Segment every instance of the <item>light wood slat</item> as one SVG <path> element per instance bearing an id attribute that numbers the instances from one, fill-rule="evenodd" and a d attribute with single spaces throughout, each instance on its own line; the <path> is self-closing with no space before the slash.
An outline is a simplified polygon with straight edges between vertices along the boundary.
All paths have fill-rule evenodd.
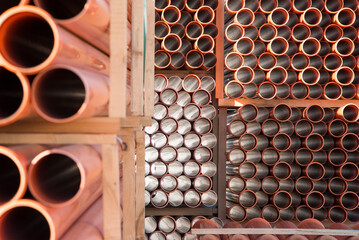
<path id="1" fill-rule="evenodd" d="M 136 134 L 136 199 L 135 197 L 136 203 L 136 239 L 144 239 L 144 233 L 145 206 L 144 201 L 145 203 L 145 193 L 144 195 L 145 189 L 145 135 L 143 131 L 137 131 Z"/>

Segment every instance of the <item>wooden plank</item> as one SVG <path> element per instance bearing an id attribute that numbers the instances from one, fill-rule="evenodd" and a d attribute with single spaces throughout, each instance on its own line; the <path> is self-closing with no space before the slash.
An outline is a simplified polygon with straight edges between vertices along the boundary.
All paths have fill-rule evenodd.
<path id="1" fill-rule="evenodd" d="M 5 133 L 75 133 L 115 133 L 119 131 L 121 122 L 120 118 L 95 117 L 95 118 L 82 119 L 77 121 L 67 123 L 59 124 L 49 122 L 39 118 L 37 119 L 28 119 L 21 121 L 16 122 L 8 126 L 0 127 L 0 132 Z"/>
<path id="2" fill-rule="evenodd" d="M 342 236 L 359 236 L 359 230 L 345 230 L 323 229 L 278 229 L 272 228 L 268 229 L 262 228 L 243 228 L 239 229 L 228 228 L 224 229 L 191 229 L 192 234 L 249 234 L 270 234 L 277 235 L 275 234 L 288 235 L 296 235 L 294 234 L 303 235 L 319 235 Z"/>
<path id="3" fill-rule="evenodd" d="M 136 221 L 135 210 L 135 196 L 136 198 L 135 191 L 136 187 L 135 170 L 135 145 L 134 134 L 130 135 L 121 137 L 127 148 L 123 151 L 122 158 L 122 180 L 123 182 L 122 187 L 122 192 L 123 220 L 124 218 L 123 225 L 123 239 L 130 240 L 134 240 L 136 236 L 135 225 Z"/>
<path id="4" fill-rule="evenodd" d="M 112 117 L 122 118 L 126 116 L 127 75 L 127 29 L 127 0 L 111 0 L 110 3 L 111 7 L 110 44 L 110 49 L 111 53 L 110 60 L 110 95 L 109 112 L 109 116 Z"/>
<path id="5" fill-rule="evenodd" d="M 42 144 L 116 144 L 116 135 L 112 134 L 18 134 L 20 133 L 9 134 L 3 133 L 5 134 L 0 134 L 0 144 L 35 144 L 33 143 Z"/>
<path id="6" fill-rule="evenodd" d="M 148 216 L 164 216 L 168 215 L 173 216 L 213 216 L 217 209 L 215 208 L 211 208 L 201 207 L 197 208 L 179 207 L 173 208 L 175 207 L 168 207 L 161 209 L 147 207 L 146 210 L 145 215 Z"/>
<path id="7" fill-rule="evenodd" d="M 154 107 L 153 101 L 154 95 L 154 91 L 153 93 L 154 85 L 154 32 L 155 18 L 154 1 L 146 1 L 147 9 L 147 28 L 145 60 L 145 76 L 144 78 L 145 82 L 144 97 L 145 101 L 144 110 L 144 116 L 149 117 L 153 117 Z"/>
<path id="8" fill-rule="evenodd" d="M 219 131 L 223 129 L 219 128 L 219 118 L 217 117 L 212 121 L 213 123 L 213 129 L 212 133 L 218 138 L 216 139 L 218 140 Z M 218 141 L 217 141 L 217 145 L 213 148 L 213 160 L 212 160 L 216 165 L 217 166 L 222 163 L 219 160 L 219 154 L 220 154 L 218 150 Z M 219 185 L 221 184 L 220 182 L 220 178 L 221 178 L 219 174 L 216 174 L 213 178 L 213 190 L 217 193 L 218 193 Z M 217 99 L 214 99 L 213 104 L 214 102 L 214 106 L 218 109 L 217 105 L 218 103 Z M 217 209 L 218 207 L 218 201 L 217 203 Z M 213 98 L 213 93 L 212 96 Z"/>
<path id="9" fill-rule="evenodd" d="M 200 77 L 207 76 L 215 77 L 215 71 L 213 70 L 205 71 L 207 70 L 156 70 L 155 73 L 158 74 L 163 74 L 167 76 L 178 76 L 182 78 L 190 74 L 194 74 Z"/>
<path id="10" fill-rule="evenodd" d="M 219 125 L 218 129 L 220 130 L 217 135 L 218 139 L 217 143 L 218 151 L 218 158 L 219 160 L 217 166 L 217 173 L 218 179 L 217 177 L 218 185 L 218 193 L 217 191 L 218 197 L 218 214 L 219 218 L 224 219 L 226 219 L 226 131 L 223 129 L 226 129 L 227 121 L 226 117 L 227 115 L 227 109 L 225 108 L 219 108 L 219 114 L 218 112 L 219 121 Z"/>
<path id="11" fill-rule="evenodd" d="M 136 239 L 144 239 L 144 234 L 145 234 L 144 230 L 145 208 L 145 196 L 144 191 L 145 193 L 145 159 L 145 135 L 143 131 L 137 131 L 136 134 L 136 199 Z"/>
<path id="12" fill-rule="evenodd" d="M 143 0 L 132 0 L 132 4 L 131 33 L 131 92 L 131 115 L 139 116 L 143 114 L 143 90 L 144 92 L 143 83 L 144 82 L 143 75 L 143 71 L 144 41 L 144 19 L 143 21 L 144 13 L 143 9 L 144 5 Z"/>
<path id="13" fill-rule="evenodd" d="M 216 39 L 216 48 L 215 46 L 216 54 L 217 58 L 215 80 L 216 78 L 216 84 L 215 97 L 218 99 L 222 99 L 223 97 L 224 83 L 224 9 L 224 1 L 218 1 L 218 11 L 216 11 L 216 24 L 218 28 L 218 35 Z"/>
<path id="14" fill-rule="evenodd" d="M 325 107 L 340 107 L 350 103 L 353 103 L 359 105 L 359 100 L 337 100 L 333 101 L 329 100 L 314 100 L 316 101 L 310 100 L 282 100 L 276 99 L 268 101 L 269 100 L 257 99 L 219 99 L 219 107 L 240 107 L 244 105 L 245 104 L 254 104 L 261 107 L 273 107 L 278 104 L 283 103 L 285 103 L 291 106 L 296 107 L 305 107 L 310 106 L 314 104 L 319 105 Z"/>
<path id="15" fill-rule="evenodd" d="M 103 197 L 104 231 L 104 240 L 117 240 L 121 239 L 122 234 L 121 225 L 122 220 L 120 192 L 120 188 L 119 153 L 119 148 L 118 144 L 103 144 L 102 147 L 103 175 Z"/>

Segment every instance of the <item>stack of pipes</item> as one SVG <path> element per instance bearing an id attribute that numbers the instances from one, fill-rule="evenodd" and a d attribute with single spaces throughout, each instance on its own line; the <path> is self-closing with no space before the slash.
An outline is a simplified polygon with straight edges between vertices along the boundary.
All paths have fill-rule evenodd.
<path id="1" fill-rule="evenodd" d="M 1 86 L 0 96 L 2 100 L 0 106 L 0 126 L 8 125 L 20 119 L 25 118 L 41 117 L 50 122 L 59 123 L 68 122 L 87 117 L 108 115 L 109 89 L 109 41 L 110 9 L 108 1 L 104 0 L 88 1 L 77 0 L 68 2 L 57 1 L 36 0 L 32 2 L 37 6 L 27 5 L 29 1 L 20 1 L 19 6 L 8 9 L 9 2 L 1 4 L 2 13 L 0 17 L 0 52 L 1 58 L 0 75 L 3 80 Z M 128 48 L 123 51 L 129 51 L 131 39 L 128 33 L 127 44 Z M 127 93 L 126 103 L 129 104 L 130 97 Z M 126 84 L 130 84 L 129 71 Z M 131 31 L 129 22 L 127 31 Z"/>
<path id="2" fill-rule="evenodd" d="M 64 123 L 83 118 L 108 114 L 109 88 L 109 42 L 110 8 L 108 0 L 80 0 L 70 1 L 23 0 L 19 1 L 3 1 L 0 5 L 0 51 L 1 61 L 0 72 L 1 80 L 0 126 L 8 125 L 20 119 L 40 116 L 46 120 L 56 123 Z M 73 239 L 88 239 L 99 240 L 103 239 L 101 185 L 102 173 L 101 153 L 97 146 L 79 145 L 56 146 L 22 145 L 20 146 L 0 146 L 0 178 L 2 182 L 0 190 L 0 239 L 13 240 L 34 239 L 38 240 Z M 128 35 L 127 45 L 129 48 L 131 39 Z"/>
<path id="3" fill-rule="evenodd" d="M 169 216 L 164 216 L 160 217 L 153 216 L 145 218 L 145 239 L 154 240 L 180 240 L 187 236 L 190 231 L 194 226 L 195 229 L 200 221 L 213 222 L 212 226 L 215 228 L 222 228 L 224 224 L 223 224 L 222 220 L 216 217 L 213 217 L 209 219 L 203 216 L 195 216 L 191 217 L 187 216 L 175 216 L 177 217 Z"/>
<path id="4" fill-rule="evenodd" d="M 187 68 L 188 69 L 196 69 L 201 68 L 205 70 L 209 70 L 215 66 L 217 61 L 216 55 L 213 52 L 215 45 L 214 39 L 218 36 L 218 31 L 217 27 L 213 22 L 215 19 L 215 11 L 218 5 L 218 0 L 193 0 L 189 1 L 181 0 L 155 0 L 156 17 L 155 32 L 155 67 L 158 69 L 164 69 L 168 68 L 175 69 Z"/>
<path id="5" fill-rule="evenodd" d="M 311 229 L 309 230 L 318 229 L 326 229 L 322 222 L 315 219 L 307 219 L 303 221 L 296 225 L 296 224 L 290 221 L 281 221 L 275 224 L 274 228 L 279 229 L 284 229 L 283 233 L 275 235 L 269 234 L 240 234 L 240 229 L 243 228 L 243 225 L 238 222 L 234 221 L 230 221 L 226 223 L 222 226 L 216 226 L 215 222 L 204 219 L 197 222 L 197 226 L 192 227 L 197 228 L 203 229 L 210 228 L 214 229 L 219 228 L 227 229 L 225 228 L 237 229 L 239 230 L 237 234 L 230 234 L 216 235 L 210 235 L 216 237 L 209 238 L 209 234 L 205 235 L 193 235 L 187 234 L 187 239 L 210 239 L 235 240 L 233 239 L 242 240 L 358 240 L 358 237 L 343 236 L 315 235 L 300 235 L 298 234 L 294 235 L 286 234 L 285 229 Z M 250 220 L 244 225 L 244 228 L 257 229 L 272 229 L 271 223 L 262 218 L 255 218 Z M 328 229 L 337 230 L 357 230 L 359 226 L 356 223 L 352 228 L 342 223 L 334 223 L 329 226 Z"/>
<path id="6" fill-rule="evenodd" d="M 226 98 L 257 98 L 269 100 L 274 99 L 326 99 L 330 100 L 359 98 L 357 87 L 359 80 L 358 62 L 359 44 L 357 30 L 359 26 L 357 0 L 279 0 L 226 0 L 225 5 L 225 39 L 224 46 L 225 60 L 224 81 Z"/>
<path id="7" fill-rule="evenodd" d="M 217 111 L 211 103 L 211 93 L 215 87 L 215 82 L 213 78 L 208 76 L 199 77 L 193 74 L 187 75 L 183 79 L 177 76 L 167 77 L 161 74 L 155 74 L 155 100 L 154 115 L 151 126 L 145 128 L 146 188 L 146 205 L 150 204 L 157 208 L 163 208 L 167 206 L 178 207 L 184 203 L 187 207 L 193 208 L 203 205 L 208 207 L 215 206 L 217 202 L 217 194 L 212 189 L 212 178 L 216 173 L 216 166 L 213 161 L 213 150 L 218 139 L 212 132 L 212 120 L 216 117 Z"/>
<path id="8" fill-rule="evenodd" d="M 270 222 L 275 222 L 279 220 L 295 220 L 302 221 L 308 218 L 314 218 L 320 220 L 328 219 L 336 223 L 341 223 L 347 221 L 358 221 L 359 192 L 358 183 L 359 170 L 358 166 L 359 162 L 359 107 L 353 103 L 337 108 L 324 108 L 318 105 L 312 105 L 305 108 L 290 107 L 285 104 L 279 104 L 272 108 L 257 107 L 251 104 L 247 104 L 238 109 L 228 110 L 227 121 L 228 132 L 226 144 L 227 158 L 227 214 L 230 219 L 240 221 L 261 217 Z"/>
<path id="9" fill-rule="evenodd" d="M 21 240 L 25 239 L 48 240 L 61 239 L 65 240 L 76 239 L 84 239 L 103 240 L 103 220 L 101 195 L 102 191 L 102 162 L 100 153 L 95 146 L 83 145 L 70 145 L 51 148 L 39 145 L 19 145 L 6 147 L 0 145 L 0 178 L 3 182 L 0 192 L 0 239 L 9 240 Z"/>

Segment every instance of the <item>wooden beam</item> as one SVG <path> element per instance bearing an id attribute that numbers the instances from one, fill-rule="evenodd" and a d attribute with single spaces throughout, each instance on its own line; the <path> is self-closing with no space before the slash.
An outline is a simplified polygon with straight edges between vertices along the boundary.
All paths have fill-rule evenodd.
<path id="1" fill-rule="evenodd" d="M 218 192 L 217 191 L 218 199 L 218 204 L 217 202 L 218 210 L 218 214 L 219 218 L 224 219 L 226 218 L 226 131 L 223 131 L 223 129 L 226 129 L 227 123 L 227 109 L 225 108 L 221 108 L 219 109 L 218 118 L 219 118 L 218 122 L 219 128 L 218 126 L 219 131 L 217 136 L 218 158 L 217 170 Z"/>
<path id="2" fill-rule="evenodd" d="M 132 0 L 131 15 L 132 13 L 131 22 L 131 115 L 138 116 L 143 115 L 143 105 L 144 77 L 143 73 L 144 69 L 143 66 L 144 58 L 143 60 L 144 54 L 144 0 Z"/>
<path id="3" fill-rule="evenodd" d="M 149 117 L 153 117 L 154 107 L 154 91 L 153 93 L 154 85 L 154 47 L 154 42 L 155 18 L 154 1 L 146 1 L 147 9 L 147 27 L 145 60 L 145 77 L 144 81 L 145 86 L 144 93 L 145 94 L 144 101 L 144 116 Z"/>
<path id="4" fill-rule="evenodd" d="M 145 193 L 144 195 L 145 189 L 145 135 L 143 131 L 137 131 L 136 134 L 136 199 L 136 239 L 144 239 L 144 229 L 145 209 Z"/>
<path id="5" fill-rule="evenodd" d="M 127 60 L 128 62 L 127 53 L 127 30 L 128 23 L 127 16 L 127 0 L 110 0 L 111 11 L 110 38 L 110 49 L 111 53 L 110 60 L 110 91 L 109 114 L 110 117 L 122 118 L 126 116 L 126 107 L 127 85 Z"/>
<path id="6" fill-rule="evenodd" d="M 216 51 L 215 53 L 217 57 L 217 61 L 215 69 L 215 76 L 216 83 L 215 96 L 218 100 L 223 98 L 224 82 L 224 32 L 224 2 L 226 1 L 218 1 L 218 7 L 216 13 L 216 23 L 218 30 L 218 35 L 216 39 L 216 45 L 215 49 Z"/>
<path id="7" fill-rule="evenodd" d="M 120 202 L 121 202 L 120 195 L 120 191 L 119 152 L 120 150 L 118 144 L 103 144 L 102 147 L 103 175 L 103 209 L 104 219 L 104 240 L 117 240 L 121 239 L 122 232 L 121 228 L 122 216 Z"/>
<path id="8" fill-rule="evenodd" d="M 122 195 L 123 217 L 123 240 L 134 240 L 136 236 L 136 230 L 135 222 L 136 224 L 135 207 L 136 195 L 135 193 L 136 189 L 135 166 L 135 143 L 134 134 L 130 135 L 124 136 L 121 137 L 126 147 L 122 154 Z"/>
<path id="9" fill-rule="evenodd" d="M 161 209 L 147 207 L 145 215 L 148 216 L 164 216 L 168 215 L 173 216 L 212 216 L 214 215 L 212 214 L 216 212 L 216 209 L 214 208 L 201 207 L 197 208 L 179 207 L 168 207 Z"/>

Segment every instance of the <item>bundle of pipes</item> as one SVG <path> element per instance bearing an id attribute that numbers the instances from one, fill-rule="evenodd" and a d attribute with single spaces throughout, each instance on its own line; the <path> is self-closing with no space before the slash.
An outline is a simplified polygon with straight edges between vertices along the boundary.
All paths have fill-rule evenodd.
<path id="1" fill-rule="evenodd" d="M 279 220 L 295 220 L 302 221 L 308 218 L 314 218 L 320 220 L 328 219 L 336 223 L 341 223 L 347 220 L 354 222 L 359 220 L 359 190 L 358 185 L 359 165 L 359 107 L 354 104 L 348 104 L 339 108 L 324 108 L 316 104 L 305 108 L 290 107 L 285 104 L 279 104 L 272 108 L 257 107 L 251 104 L 247 104 L 238 109 L 228 110 L 227 121 L 228 132 L 226 144 L 227 148 L 227 191 L 226 195 L 227 203 L 227 214 L 230 219 L 238 221 L 261 217 L 270 222 L 275 222 Z"/>
<path id="2" fill-rule="evenodd" d="M 359 44 L 357 30 L 359 26 L 359 9 L 356 1 L 330 0 L 325 1 L 295 0 L 225 0 L 225 40 L 224 44 L 225 62 L 224 78 L 225 94 L 227 98 L 257 98 L 269 100 L 274 99 L 326 99 L 330 100 L 359 98 L 357 87 L 359 83 L 359 72 L 358 68 Z"/>
<path id="3" fill-rule="evenodd" d="M 0 109 L 0 126 L 7 125 L 23 118 L 41 117 L 55 123 L 69 122 L 77 119 L 108 114 L 109 90 L 109 36 L 110 10 L 108 0 L 87 0 L 65 1 L 57 0 L 52 1 L 38 0 L 33 1 L 36 6 L 26 5 L 29 1 L 12 1 L 19 2 L 19 6 L 8 9 L 11 3 L 0 3 L 0 52 L 1 58 L 0 75 L 3 80 L 0 95 L 1 100 Z M 131 44 L 130 34 L 128 34 L 127 45 Z M 128 106 L 130 98 L 128 90 L 127 101 Z M 129 76 L 126 83 L 130 85 Z M 130 32 L 130 23 L 128 28 Z"/>
<path id="4" fill-rule="evenodd" d="M 146 187 L 146 205 L 151 204 L 157 208 L 163 208 L 169 205 L 175 207 L 184 204 L 188 207 L 193 208 L 203 205 L 208 207 L 215 206 L 217 202 L 217 195 L 212 189 L 212 178 L 216 173 L 217 168 L 213 161 L 213 149 L 216 144 L 217 138 L 212 132 L 212 121 L 216 116 L 216 110 L 211 103 L 211 93 L 214 89 L 216 83 L 212 77 L 206 76 L 200 78 L 196 75 L 190 74 L 182 79 L 177 76 L 167 77 L 161 74 L 156 74 L 154 84 L 157 97 L 155 101 L 154 115 L 151 126 L 145 128 Z"/>
<path id="5" fill-rule="evenodd" d="M 95 146 L 81 145 L 70 145 L 51 148 L 39 145 L 19 145 L 17 146 L 0 146 L 0 177 L 3 183 L 0 192 L 0 239 L 9 240 L 21 240 L 26 239 L 33 240 L 80 239 L 103 240 L 102 201 L 100 197 L 102 190 L 102 167 L 101 154 Z M 88 209 L 90 210 L 83 214 Z"/>
<path id="6" fill-rule="evenodd" d="M 155 67 L 158 69 L 179 69 L 183 68 L 190 69 L 196 69 L 201 68 L 205 70 L 209 70 L 215 66 L 217 62 L 216 56 L 213 52 L 215 45 L 214 39 L 218 36 L 218 27 L 214 24 L 215 16 L 215 11 L 218 5 L 218 0 L 193 0 L 189 1 L 183 0 L 155 0 L 156 15 L 155 34 Z"/>
<path id="7" fill-rule="evenodd" d="M 203 224 L 200 223 L 204 222 L 207 223 L 207 227 L 216 228 L 222 228 L 224 224 L 222 220 L 216 217 L 213 217 L 209 219 L 203 216 L 195 216 L 191 217 L 187 216 L 175 216 L 177 217 L 169 216 L 165 216 L 157 217 L 155 216 L 145 217 L 145 239 L 154 240 L 177 240 L 186 239 L 185 237 L 187 236 L 192 228 L 203 228 Z"/>
<path id="8" fill-rule="evenodd" d="M 248 234 L 226 234 L 218 236 L 214 235 L 217 238 L 211 238 L 209 239 L 234 240 L 234 239 L 241 240 L 357 240 L 358 237 L 343 236 L 315 235 L 298 235 L 300 234 L 293 235 L 286 233 L 285 229 L 304 229 L 317 230 L 326 229 L 322 222 L 312 218 L 304 220 L 297 225 L 290 221 L 281 221 L 272 226 L 277 229 L 282 229 L 284 230 L 282 234 L 273 235 L 269 234 Z M 201 229 L 212 228 L 210 229 L 220 228 L 227 229 L 225 228 L 235 229 L 239 230 L 243 228 L 258 229 L 272 229 L 271 223 L 262 218 L 253 218 L 243 225 L 235 221 L 230 221 L 221 226 L 216 226 L 216 224 L 207 220 L 201 220 L 197 222 L 197 227 L 192 227 Z M 334 223 L 329 226 L 328 229 L 335 230 L 351 230 L 349 229 L 357 230 L 359 225 L 355 224 L 352 228 L 344 224 L 340 223 Z M 206 236 L 199 235 L 195 236 L 191 235 L 189 239 L 208 239 L 204 237 Z"/>

